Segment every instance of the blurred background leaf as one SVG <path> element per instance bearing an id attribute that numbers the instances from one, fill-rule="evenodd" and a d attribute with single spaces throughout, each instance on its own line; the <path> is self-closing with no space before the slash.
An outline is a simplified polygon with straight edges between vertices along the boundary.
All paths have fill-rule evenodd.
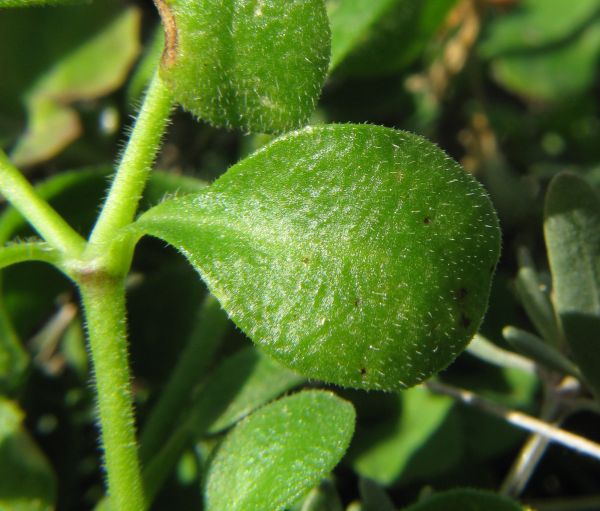
<path id="1" fill-rule="evenodd" d="M 503 86 L 531 100 L 556 101 L 582 93 L 590 88 L 596 75 L 597 64 L 600 53 L 600 7 L 595 0 L 582 0 L 572 4 L 558 0 L 523 0 L 510 12 L 496 17 L 488 27 L 487 35 L 480 47 L 480 52 L 483 57 L 491 60 L 494 78 Z"/>
<path id="2" fill-rule="evenodd" d="M 551 182 L 546 196 L 544 230 L 552 276 L 556 308 L 561 320 L 569 348 L 596 396 L 600 399 L 600 351 L 597 346 L 600 341 L 600 198 L 594 189 L 581 177 L 567 173 L 561 173 Z"/>
<path id="3" fill-rule="evenodd" d="M 22 426 L 24 414 L 17 404 L 0 397 L 0 471 L 3 475 L 0 479 L 0 508 L 8 510 L 31 511 L 49 511 L 54 508 L 56 495 L 56 480 L 51 467 L 45 457 Z"/>
<path id="4" fill-rule="evenodd" d="M 0 144 L 12 147 L 11 157 L 17 166 L 29 166 L 51 158 L 80 135 L 82 128 L 77 111 L 71 106 L 76 102 L 90 101 L 113 91 L 123 83 L 139 51 L 140 11 L 134 6 L 119 13 L 117 2 L 111 1 L 82 6 L 42 7 L 4 12 L 0 20 L 0 45 L 11 50 L 0 54 L 0 68 L 12 70 L 5 74 L 0 87 Z"/>

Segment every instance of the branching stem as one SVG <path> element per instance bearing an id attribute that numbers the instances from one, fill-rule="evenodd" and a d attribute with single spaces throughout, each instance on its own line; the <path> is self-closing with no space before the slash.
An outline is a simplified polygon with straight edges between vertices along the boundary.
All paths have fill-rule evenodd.
<path id="1" fill-rule="evenodd" d="M 32 226 L 48 244 L 57 250 L 74 258 L 81 254 L 85 246 L 85 240 L 74 230 L 64 220 L 46 201 L 39 196 L 33 187 L 23 175 L 11 162 L 4 152 L 0 148 L 0 192 L 29 222 Z"/>
<path id="2" fill-rule="evenodd" d="M 160 78 L 157 70 L 150 84 L 127 146 L 124 152 L 105 203 L 90 238 L 90 249 L 99 253 L 104 253 L 104 248 L 113 238 L 115 233 L 118 229 L 127 225 L 133 220 L 149 174 L 160 145 L 161 140 L 169 119 L 173 103 L 172 95 Z"/>

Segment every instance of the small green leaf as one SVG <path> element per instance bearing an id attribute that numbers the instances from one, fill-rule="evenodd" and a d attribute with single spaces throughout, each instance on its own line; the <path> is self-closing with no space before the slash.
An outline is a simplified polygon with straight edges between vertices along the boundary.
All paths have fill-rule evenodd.
<path id="1" fill-rule="evenodd" d="M 404 511 L 527 511 L 527 509 L 516 502 L 506 497 L 487 491 L 472 489 L 456 489 L 441 493 L 438 493 L 424 499 L 423 500 L 404 509 Z"/>
<path id="2" fill-rule="evenodd" d="M 487 363 L 504 368 L 513 368 L 521 370 L 528 373 L 535 373 L 535 364 L 528 359 L 511 351 L 499 347 L 494 343 L 479 333 L 474 336 L 466 351 L 471 355 Z"/>
<path id="3" fill-rule="evenodd" d="M 581 178 L 571 173 L 561 173 L 553 180 L 547 192 L 544 215 L 544 232 L 552 275 L 553 289 L 556 309 L 560 316 L 567 341 L 574 359 L 596 394 L 600 397 L 600 351 L 598 347 L 598 332 L 600 332 L 600 200 L 596 192 Z"/>
<path id="4" fill-rule="evenodd" d="M 22 428 L 23 412 L 12 402 L 0 397 L 0 472 L 2 476 L 0 480 L 0 509 L 27 511 L 49 511 L 54 508 L 56 489 L 55 477 L 48 462 L 26 431 Z"/>
<path id="5" fill-rule="evenodd" d="M 547 294 L 540 289 L 540 281 L 537 274 L 533 268 L 529 266 L 523 266 L 519 269 L 515 283 L 516 290 L 522 304 L 526 311 L 529 318 L 535 326 L 546 342 L 552 346 L 557 347 L 562 343 L 561 333 L 553 307 Z"/>
<path id="6" fill-rule="evenodd" d="M 170 434 L 168 440 L 158 452 L 154 452 L 157 438 L 151 439 L 145 429 L 141 439 L 142 443 L 140 451 L 143 459 L 153 455 L 146 467 L 144 477 L 148 488 L 148 499 L 152 497 L 175 465 L 186 446 L 206 433 L 217 433 L 230 426 L 268 401 L 301 384 L 304 380 L 297 375 L 279 366 L 262 354 L 253 346 L 228 357 L 215 371 L 194 401 L 188 404 L 189 413 L 181 418 L 177 415 L 178 428 Z"/>
<path id="7" fill-rule="evenodd" d="M 316 484 L 335 467 L 348 447 L 354 428 L 355 413 L 352 406 L 331 393 L 322 391 L 306 391 L 279 400 L 260 409 L 240 423 L 224 440 L 208 469 L 206 493 L 206 511 L 261 511 L 265 509 L 280 509 L 291 503 Z"/>
<path id="8" fill-rule="evenodd" d="M 72 3 L 63 2 L 62 5 L 44 6 L 33 6 L 27 9 L 3 9 L 0 18 L 0 48 L 10 48 L 11 51 L 0 51 L 0 69 L 4 70 L 0 84 L 0 141 L 7 150 L 16 142 L 26 123 L 30 129 L 31 125 L 26 116 L 33 86 L 41 81 L 46 75 L 59 67 L 62 61 L 70 60 L 74 52 L 111 23 L 123 12 L 123 4 L 117 0 L 103 0 L 98 2 Z M 105 60 L 118 62 L 118 55 L 104 55 L 103 64 Z M 71 108 L 60 100 L 55 102 L 65 108 Z"/>
<path id="9" fill-rule="evenodd" d="M 50 97 L 62 102 L 94 98 L 106 94 L 119 86 L 124 80 L 131 65 L 138 54 L 140 48 L 138 38 L 141 14 L 138 8 L 130 7 L 118 16 L 55 65 L 36 82 L 29 93 L 31 97 Z"/>
<path id="10" fill-rule="evenodd" d="M 492 274 L 498 257 L 500 232 L 494 209 L 481 186 L 433 144 L 415 135 L 386 128 L 364 125 L 332 125 L 307 129 L 284 136 L 233 167 L 202 194 L 164 202 L 143 215 L 133 227 L 140 234 L 150 233 L 174 245 L 190 260 L 235 323 L 270 354 L 285 365 L 305 375 L 346 386 L 379 389 L 400 389 L 420 382 L 449 364 L 464 348 L 478 328 L 486 307 Z"/>
<path id="11" fill-rule="evenodd" d="M 238 127 L 248 131 L 279 132 L 298 127 L 306 123 L 315 106 L 327 71 L 330 49 L 330 36 L 328 22 L 323 0 L 229 0 L 225 2 L 218 0 L 160 0 L 159 5 L 166 34 L 166 42 L 161 65 L 161 76 L 170 86 L 178 102 L 196 116 L 217 126 Z"/>

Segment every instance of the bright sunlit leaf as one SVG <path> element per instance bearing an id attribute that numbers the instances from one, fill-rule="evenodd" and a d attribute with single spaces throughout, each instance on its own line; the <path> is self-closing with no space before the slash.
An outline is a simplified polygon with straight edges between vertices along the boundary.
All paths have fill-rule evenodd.
<path id="1" fill-rule="evenodd" d="M 178 248 L 193 264 L 236 324 L 275 359 L 304 375 L 346 386 L 381 389 L 398 389 L 418 383 L 446 366 L 461 352 L 476 331 L 485 311 L 492 274 L 499 254 L 499 230 L 496 215 L 482 187 L 433 144 L 416 135 L 369 125 L 334 125 L 307 129 L 286 135 L 236 165 L 201 194 L 164 202 L 143 215 L 134 226 L 137 233 L 158 236 Z"/>

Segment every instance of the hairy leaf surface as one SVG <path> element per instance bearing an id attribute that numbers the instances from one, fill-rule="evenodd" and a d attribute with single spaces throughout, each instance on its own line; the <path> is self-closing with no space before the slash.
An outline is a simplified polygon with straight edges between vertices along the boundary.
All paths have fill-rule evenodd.
<path id="1" fill-rule="evenodd" d="M 305 391 L 270 404 L 257 411 L 234 428 L 219 448 L 207 474 L 206 507 L 207 511 L 261 511 L 267 509 L 281 509 L 309 490 L 339 462 L 349 444 L 354 428 L 355 413 L 351 404 L 328 392 L 318 391 Z"/>
<path id="2" fill-rule="evenodd" d="M 148 233 L 163 239 L 178 248 L 195 266 L 235 323 L 258 344 L 284 364 L 307 376 L 347 386 L 382 389 L 398 389 L 418 383 L 449 364 L 475 334 L 486 307 L 491 277 L 499 253 L 499 230 L 495 213 L 482 187 L 433 144 L 416 135 L 380 127 L 361 125 L 330 125 L 287 134 L 236 165 L 201 194 L 165 202 L 144 214 L 134 226 L 138 234 Z"/>
<path id="3" fill-rule="evenodd" d="M 166 31 L 166 42 L 161 65 L 161 76 L 169 84 L 178 102 L 196 116 L 215 125 L 260 132 L 279 132 L 298 127 L 306 123 L 318 99 L 328 66 L 330 50 L 330 30 L 323 0 L 205 0 L 201 2 L 193 0 L 163 0 L 159 4 Z"/>

